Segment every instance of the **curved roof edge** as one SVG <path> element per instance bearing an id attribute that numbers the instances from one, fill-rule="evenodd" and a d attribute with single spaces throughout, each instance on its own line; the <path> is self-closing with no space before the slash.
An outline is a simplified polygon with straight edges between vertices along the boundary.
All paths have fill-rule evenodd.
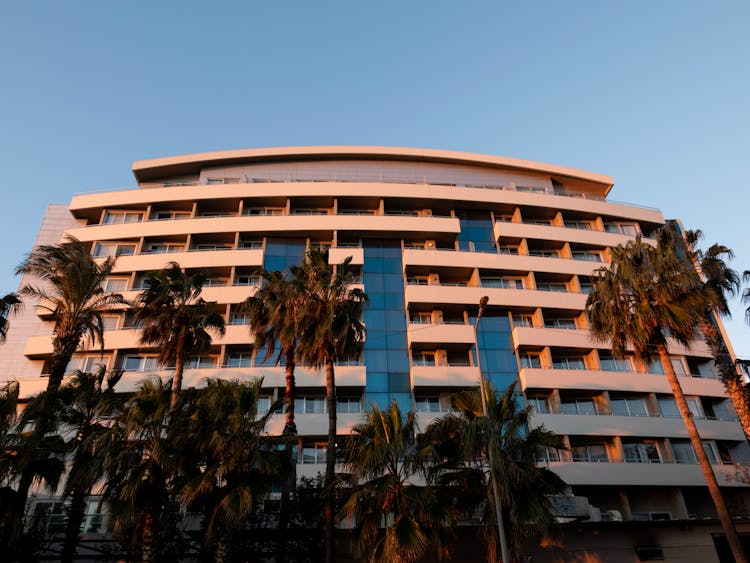
<path id="1" fill-rule="evenodd" d="M 132 169 L 137 181 L 147 181 L 171 175 L 184 175 L 198 172 L 201 167 L 225 165 L 256 161 L 261 162 L 290 160 L 341 159 L 352 159 L 375 158 L 391 160 L 434 162 L 485 166 L 495 168 L 506 168 L 544 173 L 592 182 L 606 186 L 607 193 L 615 183 L 611 177 L 604 175 L 561 166 L 512 158 L 448 150 L 371 146 L 302 146 L 300 147 L 281 147 L 231 150 L 183 155 L 137 161 L 133 163 Z"/>

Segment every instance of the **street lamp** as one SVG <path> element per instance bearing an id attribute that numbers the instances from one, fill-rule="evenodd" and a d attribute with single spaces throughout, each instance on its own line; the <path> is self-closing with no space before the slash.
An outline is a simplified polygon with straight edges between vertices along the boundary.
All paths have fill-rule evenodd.
<path id="1" fill-rule="evenodd" d="M 490 430 L 489 441 L 487 449 L 488 460 L 490 468 L 490 479 L 493 492 L 496 516 L 501 549 L 501 558 L 503 563 L 510 563 L 510 559 L 509 555 L 498 485 L 494 470 L 492 441 L 493 442 L 495 438 L 494 424 L 489 425 Z M 478 314 L 474 326 L 474 331 L 476 350 L 476 357 L 477 367 L 479 368 L 480 392 L 483 416 L 489 422 L 486 394 L 486 384 L 481 365 L 478 335 L 478 326 L 489 301 L 489 296 L 484 296 L 480 298 Z"/>

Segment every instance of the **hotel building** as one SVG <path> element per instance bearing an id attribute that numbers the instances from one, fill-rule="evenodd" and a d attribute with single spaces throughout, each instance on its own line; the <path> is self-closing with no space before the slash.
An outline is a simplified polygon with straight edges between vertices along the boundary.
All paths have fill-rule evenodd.
<path id="1" fill-rule="evenodd" d="M 56 243 L 69 234 L 90 245 L 93 258 L 119 257 L 105 288 L 134 301 L 148 272 L 175 261 L 188 271 L 203 270 L 209 275 L 203 298 L 219 303 L 227 322 L 226 334 L 186 370 L 184 386 L 198 385 L 206 376 L 245 380 L 263 377 L 268 402 L 283 394 L 284 370 L 253 347 L 246 319 L 237 306 L 258 288 L 257 268 L 282 269 L 300 262 L 308 246 L 328 246 L 332 265 L 351 257 L 350 269 L 371 300 L 363 318 L 368 332 L 362 356 L 336 366 L 339 432 L 344 436 L 370 403 L 384 406 L 396 400 L 403 410 L 416 410 L 422 429 L 449 409 L 451 392 L 479 384 L 478 362 L 491 382 L 502 390 L 514 381 L 534 411 L 533 420 L 563 436 L 569 450 L 549 453 L 544 461 L 571 486 L 570 504 L 560 509 L 580 524 L 568 541 L 595 551 L 603 537 L 619 537 L 625 561 L 633 561 L 638 545 L 661 549 L 668 560 L 687 548 L 693 560 L 719 561 L 710 534 L 720 532 L 703 478 L 660 363 L 644 365 L 632 358 L 614 359 L 607 345 L 591 338 L 584 308 L 594 269 L 609 264 L 610 248 L 641 235 L 646 241 L 666 221 L 659 210 L 607 200 L 614 180 L 600 174 L 515 159 L 447 151 L 377 147 L 317 147 L 225 151 L 134 162 L 137 188 L 75 195 L 68 206 L 49 206 L 37 243 Z M 731 508 L 739 518 L 750 513 L 743 462 L 750 459 L 747 443 L 704 341 L 697 339 L 688 349 L 670 341 L 671 358 Z M 131 392 L 146 374 L 169 375 L 156 361 L 156 350 L 141 345 L 132 312 L 125 307 L 107 313 L 103 355 L 96 349 L 81 349 L 69 369 L 91 369 L 98 364 L 125 370 L 118 389 Z M 29 308 L 13 322 L 8 342 L 0 348 L 0 379 L 18 379 L 25 398 L 46 388 L 46 362 L 52 353 L 51 322 L 41 309 Z M 326 423 L 323 375 L 297 368 L 297 424 L 300 435 L 299 475 L 313 475 L 324 469 Z M 490 303 L 474 334 L 479 299 L 486 294 Z M 284 420 L 275 416 L 274 431 L 280 431 Z"/>

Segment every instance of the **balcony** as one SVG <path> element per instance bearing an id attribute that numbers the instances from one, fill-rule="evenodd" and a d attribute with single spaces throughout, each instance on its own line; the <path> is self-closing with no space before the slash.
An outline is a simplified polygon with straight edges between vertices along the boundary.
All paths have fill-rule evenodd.
<path id="1" fill-rule="evenodd" d="M 684 438 L 688 437 L 683 421 L 680 417 L 647 416 L 629 416 L 605 414 L 594 414 L 532 413 L 533 425 L 544 424 L 545 428 L 552 429 L 556 434 L 569 435 L 626 436 Z M 730 420 L 721 420 L 695 417 L 695 421 L 702 438 L 740 441 L 744 440 L 744 434 L 736 419 Z"/>
<path id="2" fill-rule="evenodd" d="M 473 326 L 462 323 L 458 324 L 450 323 L 435 323 L 431 324 L 417 323 L 410 323 L 408 327 L 408 333 L 407 335 L 409 344 L 416 343 L 430 343 L 475 344 L 475 339 Z"/>
<path id="3" fill-rule="evenodd" d="M 476 366 L 460 365 L 426 366 L 413 365 L 411 369 L 412 383 L 414 387 L 420 386 L 441 387 L 475 387 L 479 385 L 479 371 Z"/>
<path id="4" fill-rule="evenodd" d="M 454 286 L 443 284 L 439 285 L 407 285 L 406 290 L 406 303 L 415 303 L 476 305 L 482 296 L 487 295 L 492 305 L 498 305 L 514 307 L 564 309 L 582 310 L 585 306 L 587 295 L 582 293 L 563 293 L 521 289 L 514 289 L 471 286 Z"/>
<path id="5" fill-rule="evenodd" d="M 543 462 L 545 466 L 554 471 L 569 485 L 651 486 L 700 486 L 705 487 L 705 481 L 698 464 L 670 462 L 640 463 L 621 460 L 606 461 L 599 462 L 585 461 L 553 461 Z M 748 486 L 737 476 L 747 470 L 747 466 L 736 464 L 714 464 L 713 469 L 720 486 L 733 487 Z"/>
<path id="6" fill-rule="evenodd" d="M 121 256 L 117 258 L 113 273 L 157 270 L 165 267 L 171 262 L 178 262 L 183 268 L 205 268 L 237 265 L 262 267 L 263 261 L 263 250 L 257 249 L 229 249 L 225 250 L 193 250 L 185 252 L 153 253 L 143 253 L 136 255 Z"/>
<path id="7" fill-rule="evenodd" d="M 606 390 L 613 391 L 623 391 L 641 393 L 652 393 L 672 394 L 670 386 L 665 375 L 634 372 L 612 372 L 596 370 L 575 370 L 540 368 L 523 368 L 520 372 L 520 378 L 522 389 L 565 389 L 600 391 Z M 725 391 L 722 383 L 718 379 L 682 376 L 679 379 L 683 390 L 686 395 L 692 395 L 725 398 Z"/>
<path id="8" fill-rule="evenodd" d="M 586 230 L 568 227 L 501 221 L 497 221 L 494 227 L 494 233 L 496 238 L 502 237 L 521 238 L 566 242 L 603 247 L 611 247 L 626 243 L 635 237 L 621 234 L 595 230 Z M 643 241 L 652 244 L 656 244 L 653 239 L 644 238 Z"/>

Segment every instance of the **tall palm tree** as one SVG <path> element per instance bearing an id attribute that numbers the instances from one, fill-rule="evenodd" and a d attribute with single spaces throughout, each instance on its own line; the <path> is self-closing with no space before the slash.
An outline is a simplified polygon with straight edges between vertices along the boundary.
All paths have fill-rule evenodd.
<path id="1" fill-rule="evenodd" d="M 85 515 L 86 501 L 96 483 L 102 478 L 104 470 L 103 463 L 105 453 L 99 445 L 102 437 L 108 430 L 109 426 L 106 421 L 119 412 L 121 399 L 115 393 L 115 386 L 121 376 L 121 372 L 106 373 L 105 367 L 101 366 L 96 373 L 77 371 L 70 382 L 60 388 L 61 408 L 61 422 L 65 425 L 69 463 L 63 497 L 71 500 L 67 515 L 65 538 L 61 556 L 62 562 L 72 562 L 75 557 L 80 531 Z"/>
<path id="2" fill-rule="evenodd" d="M 256 347 L 266 348 L 266 359 L 278 351 L 276 358 L 277 365 L 283 358 L 285 370 L 285 425 L 281 435 L 289 440 L 282 444 L 286 458 L 282 482 L 278 524 L 277 562 L 282 563 L 286 560 L 286 532 L 289 516 L 289 497 L 296 484 L 296 463 L 293 456 L 291 441 L 297 434 L 295 419 L 295 376 L 296 356 L 301 317 L 301 312 L 304 308 L 304 297 L 299 284 L 294 281 L 291 271 L 286 275 L 278 271 L 269 272 L 263 269 L 259 272 L 263 279 L 263 286 L 243 303 L 242 310 L 248 315 Z"/>
<path id="3" fill-rule="evenodd" d="M 209 350 L 212 342 L 210 331 L 221 335 L 225 333 L 224 319 L 217 311 L 216 302 L 207 302 L 200 297 L 206 277 L 203 273 L 186 274 L 176 262 L 171 262 L 167 268 L 149 273 L 145 280 L 146 287 L 138 298 L 139 307 L 136 312 L 136 320 L 142 324 L 143 331 L 140 340 L 142 344 L 159 346 L 159 360 L 164 364 L 174 364 L 174 372 L 171 391 L 170 408 L 176 407 L 181 389 L 185 364 Z"/>
<path id="4" fill-rule="evenodd" d="M 305 363 L 315 369 L 325 368 L 326 398 L 329 425 L 328 429 L 325 482 L 325 527 L 326 563 L 333 563 L 335 559 L 335 493 L 334 489 L 336 454 L 336 427 L 337 423 L 335 377 L 334 365 L 337 359 L 351 357 L 360 351 L 365 335 L 365 328 L 361 319 L 367 300 L 366 294 L 358 288 L 351 288 L 352 277 L 346 268 L 352 258 L 347 259 L 334 270 L 328 265 L 328 251 L 313 248 L 308 251 L 302 265 L 292 269 L 293 277 L 301 283 L 300 290 L 305 298 L 300 327 L 298 355 Z"/>
<path id="5" fill-rule="evenodd" d="M 727 317 L 731 314 L 727 297 L 739 293 L 740 277 L 738 273 L 727 265 L 727 261 L 733 258 L 732 250 L 720 244 L 714 244 L 704 251 L 697 246 L 703 234 L 700 230 L 686 231 L 684 241 L 675 224 L 671 224 L 662 230 L 659 240 L 661 248 L 673 248 L 679 255 L 688 257 L 699 269 L 704 286 L 707 303 L 700 317 L 700 328 L 712 352 L 719 375 L 732 402 L 746 436 L 750 437 L 750 391 L 732 357 L 720 332 L 715 315 Z"/>
<path id="6" fill-rule="evenodd" d="M 169 503 L 175 496 L 171 486 L 179 476 L 183 461 L 182 456 L 191 452 L 181 452 L 174 447 L 176 437 L 184 433 L 183 418 L 184 412 L 178 408 L 170 409 L 170 386 L 157 378 L 150 378 L 141 383 L 137 391 L 126 403 L 121 414 L 110 429 L 100 440 L 97 446 L 107 453 L 104 461 L 105 477 L 104 496 L 113 525 L 114 535 L 130 546 L 140 550 L 143 563 L 157 562 L 159 549 L 158 535 L 162 531 L 165 513 Z"/>
<path id="7" fill-rule="evenodd" d="M 563 493 L 567 486 L 557 474 L 537 464 L 540 448 L 562 448 L 562 439 L 542 427 L 529 427 L 530 407 L 520 408 L 515 391 L 515 384 L 511 384 L 501 395 L 489 384 L 486 388 L 487 417 L 483 415 L 482 403 L 479 390 L 466 390 L 455 394 L 452 400 L 456 413 L 451 413 L 433 422 L 425 432 L 425 440 L 432 444 L 435 465 L 432 469 L 432 478 L 443 486 L 451 486 L 459 497 L 456 503 L 466 511 L 466 501 L 473 498 L 479 501 L 472 509 L 482 508 L 482 523 L 481 532 L 487 544 L 487 561 L 497 561 L 499 544 L 494 495 L 488 472 L 494 472 L 506 524 L 512 561 L 520 560 L 524 542 L 527 538 L 548 532 L 554 526 L 554 514 L 549 496 Z M 491 458 L 494 466 L 490 467 L 488 462 Z M 495 448 L 491 457 L 490 448 Z"/>
<path id="8" fill-rule="evenodd" d="M 21 307 L 21 302 L 15 293 L 8 293 L 0 299 L 0 341 L 5 341 L 9 327 L 9 317 L 13 315 Z"/>
<path id="9" fill-rule="evenodd" d="M 594 337 L 602 341 L 610 342 L 615 355 L 623 355 L 628 345 L 632 345 L 637 356 L 649 359 L 657 357 L 662 364 L 709 490 L 736 561 L 746 562 L 745 556 L 733 523 L 686 400 L 670 360 L 665 333 L 665 328 L 674 339 L 687 347 L 694 338 L 696 327 L 700 324 L 702 315 L 713 304 L 693 264 L 668 248 L 648 246 L 639 237 L 624 246 L 613 247 L 611 266 L 597 269 L 592 291 L 589 295 L 586 307 Z"/>
<path id="10" fill-rule="evenodd" d="M 115 258 L 110 257 L 100 262 L 94 260 L 86 246 L 74 237 L 69 236 L 61 244 L 36 246 L 17 269 L 16 274 L 29 275 L 40 279 L 44 284 L 40 285 L 25 284 L 19 291 L 19 296 L 37 298 L 40 307 L 50 312 L 54 322 L 53 351 L 50 361 L 50 368 L 47 389 L 48 393 L 55 393 L 60 385 L 71 357 L 78 348 L 83 338 L 88 336 L 94 344 L 99 343 L 103 346 L 103 331 L 102 312 L 125 302 L 121 294 L 104 292 L 103 284 L 115 265 Z"/>
<path id="11" fill-rule="evenodd" d="M 424 480 L 426 459 L 416 440 L 417 426 L 414 412 L 410 412 L 403 416 L 395 400 L 385 412 L 375 405 L 367 414 L 365 422 L 355 425 L 345 451 L 345 469 L 350 472 L 353 491 L 341 510 L 341 517 L 353 519 L 359 530 L 360 558 L 373 562 L 415 562 L 431 547 L 435 548 L 441 560 L 448 555 L 447 541 L 451 524 L 450 505 L 443 504 L 433 487 L 418 485 L 415 480 Z"/>
<path id="12" fill-rule="evenodd" d="M 257 507 L 260 500 L 268 493 L 279 470 L 279 459 L 274 448 L 270 448 L 264 435 L 266 426 L 275 409 L 261 416 L 258 411 L 262 379 L 248 384 L 235 381 L 208 380 L 206 388 L 199 391 L 193 404 L 186 430 L 178 446 L 191 448 L 195 460 L 201 463 L 200 471 L 193 471 L 181 489 L 181 497 L 188 506 L 203 504 L 208 518 L 205 524 L 205 538 L 207 546 L 216 543 L 215 561 L 223 563 L 232 559 L 235 532 L 244 524 Z"/>

